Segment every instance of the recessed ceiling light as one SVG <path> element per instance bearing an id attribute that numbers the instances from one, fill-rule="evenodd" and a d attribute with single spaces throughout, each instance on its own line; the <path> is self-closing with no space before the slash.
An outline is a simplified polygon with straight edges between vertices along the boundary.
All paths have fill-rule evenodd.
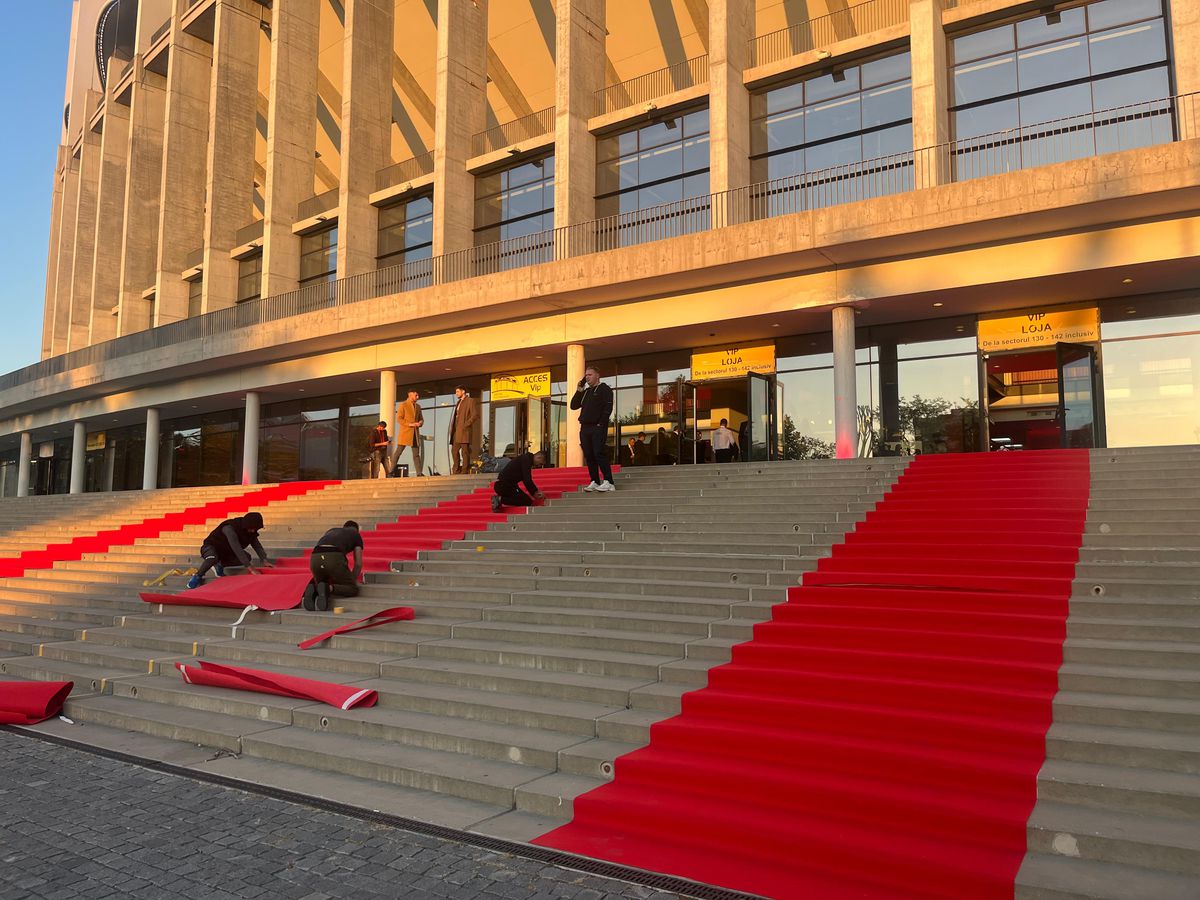
<path id="1" fill-rule="evenodd" d="M 452 371 L 451 367 L 446 367 L 445 366 L 444 371 L 448 372 Z"/>
<path id="2" fill-rule="evenodd" d="M 655 344 L 655 341 L 653 340 L 648 340 L 647 339 L 646 344 Z"/>
<path id="3" fill-rule="evenodd" d="M 780 327 L 780 324 L 778 323 L 773 323 L 771 326 L 771 327 L 776 328 Z"/>
<path id="4" fill-rule="evenodd" d="M 965 329 L 965 327 L 961 325 L 955 327 L 956 332 L 963 332 Z"/>
<path id="5" fill-rule="evenodd" d="M 299 387 L 298 392 L 305 392 L 305 389 Z"/>
<path id="6" fill-rule="evenodd" d="M 542 359 L 545 358 L 541 355 L 537 355 L 533 358 L 538 359 Z"/>
<path id="7" fill-rule="evenodd" d="M 939 301 L 940 302 L 935 302 L 932 304 L 934 308 L 942 308 L 944 305 L 944 303 Z"/>
<path id="8" fill-rule="evenodd" d="M 1123 284 L 1132 284 L 1134 280 L 1134 279 L 1126 277 L 1122 281 Z"/>
<path id="9" fill-rule="evenodd" d="M 1134 314 L 1136 313 L 1136 309 L 1131 307 L 1126 309 L 1126 314 Z"/>

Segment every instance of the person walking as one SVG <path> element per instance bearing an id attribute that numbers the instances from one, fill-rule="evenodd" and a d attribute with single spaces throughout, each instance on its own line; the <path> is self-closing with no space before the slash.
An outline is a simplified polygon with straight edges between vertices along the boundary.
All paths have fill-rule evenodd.
<path id="1" fill-rule="evenodd" d="M 580 411 L 580 441 L 592 482 L 583 489 L 590 492 L 611 492 L 616 490 L 613 480 L 611 467 L 607 455 L 607 436 L 608 424 L 613 408 L 613 396 L 611 388 L 601 380 L 597 370 L 594 366 L 588 366 L 570 402 L 571 409 Z"/>
<path id="2" fill-rule="evenodd" d="M 454 389 L 457 401 L 450 423 L 449 433 L 452 450 L 452 474 L 467 474 L 470 470 L 471 458 L 481 442 L 481 425 L 478 405 L 475 399 L 470 396 L 464 387 L 459 386 Z"/>
<path id="3" fill-rule="evenodd" d="M 501 471 L 493 485 L 492 511 L 498 513 L 503 506 L 516 506 L 525 507 L 535 505 L 535 501 L 544 500 L 546 496 L 537 486 L 533 479 L 532 470 L 536 468 L 544 468 L 546 461 L 546 454 L 540 451 L 536 453 L 526 452 L 511 459 Z M 521 489 L 524 483 L 525 490 Z"/>
<path id="4" fill-rule="evenodd" d="M 711 441 L 716 463 L 728 463 L 733 461 L 736 447 L 736 436 L 728 427 L 728 422 L 727 418 L 721 418 L 719 427 L 713 430 Z"/>
<path id="5" fill-rule="evenodd" d="M 370 479 L 380 478 L 381 467 L 385 477 L 389 468 L 389 445 L 390 441 L 387 431 L 387 422 L 381 420 L 376 427 L 372 430 L 368 438 L 368 450 L 370 457 Z"/>
<path id="6" fill-rule="evenodd" d="M 364 545 L 357 522 L 351 520 L 346 522 L 339 528 L 329 529 L 315 545 L 310 556 L 310 571 L 313 577 L 305 589 L 302 602 L 304 609 L 310 611 L 328 611 L 330 597 L 335 594 L 352 598 L 359 593 L 358 583 L 363 571 Z M 353 553 L 354 569 L 350 568 L 346 557 Z"/>
<path id="7" fill-rule="evenodd" d="M 422 437 L 419 431 L 423 425 L 423 413 L 418 401 L 419 393 L 414 390 L 409 390 L 405 401 L 399 404 L 396 438 L 396 447 L 391 462 L 392 474 L 398 473 L 398 464 L 406 448 L 411 448 L 416 477 L 423 475 L 423 460 Z"/>
<path id="8" fill-rule="evenodd" d="M 187 589 L 199 588 L 204 582 L 205 574 L 213 568 L 217 577 L 224 577 L 226 566 L 243 566 L 254 574 L 255 568 L 246 549 L 253 548 L 258 556 L 262 567 L 274 567 L 258 538 L 258 534 L 264 527 L 263 516 L 257 512 L 248 512 L 244 516 L 228 519 L 216 526 L 204 540 L 200 549 L 202 562 L 197 571 L 187 582 Z"/>

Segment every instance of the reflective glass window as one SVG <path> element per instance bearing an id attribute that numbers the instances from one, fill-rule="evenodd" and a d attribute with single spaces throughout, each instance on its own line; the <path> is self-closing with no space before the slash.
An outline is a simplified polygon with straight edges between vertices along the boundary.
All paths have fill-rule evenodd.
<path id="1" fill-rule="evenodd" d="M 554 160 L 552 155 L 477 177 L 475 181 L 475 244 L 478 246 L 554 230 Z"/>

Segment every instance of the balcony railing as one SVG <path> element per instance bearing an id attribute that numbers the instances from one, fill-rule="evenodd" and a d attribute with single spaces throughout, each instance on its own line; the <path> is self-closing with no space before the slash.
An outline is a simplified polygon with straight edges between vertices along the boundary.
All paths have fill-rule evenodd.
<path id="1" fill-rule="evenodd" d="M 770 64 L 798 54 L 825 47 L 845 39 L 867 34 L 909 21 L 909 0 L 868 0 L 862 3 L 819 17 L 800 22 L 787 28 L 760 36 L 750 41 L 751 66 Z"/>
<path id="2" fill-rule="evenodd" d="M 382 169 L 377 173 L 376 190 L 383 190 L 396 185 L 405 183 L 433 173 L 434 169 L 434 157 L 432 152 L 427 152 Z"/>
<path id="3" fill-rule="evenodd" d="M 488 129 L 472 136 L 472 156 L 478 156 L 526 141 L 538 139 L 554 132 L 555 126 L 555 107 L 552 106 L 509 122 Z"/>
<path id="4" fill-rule="evenodd" d="M 708 56 L 705 54 L 607 87 L 595 93 L 595 115 L 602 115 L 632 106 L 642 105 L 677 91 L 707 83 L 709 78 L 708 69 Z"/>
<path id="5" fill-rule="evenodd" d="M 152 34 L 149 42 L 150 46 L 154 44 L 163 37 L 170 31 L 172 20 L 169 16 Z"/>
<path id="6" fill-rule="evenodd" d="M 56 356 L 0 376 L 0 390 L 137 353 L 228 333 L 232 329 L 258 325 L 302 314 L 508 270 L 681 236 L 779 216 L 910 191 L 918 187 L 967 180 L 1150 145 L 1200 138 L 1199 94 L 1188 94 L 1075 116 L 783 178 L 419 260 L 254 301 L 139 332 Z"/>
<path id="7" fill-rule="evenodd" d="M 339 198 L 339 189 L 335 188 L 301 201 L 297 209 L 297 219 L 302 220 L 317 216 L 338 206 Z"/>

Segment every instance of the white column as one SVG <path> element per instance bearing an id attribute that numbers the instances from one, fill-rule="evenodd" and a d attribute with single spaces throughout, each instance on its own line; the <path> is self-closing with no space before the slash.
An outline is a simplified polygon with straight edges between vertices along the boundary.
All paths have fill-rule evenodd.
<path id="1" fill-rule="evenodd" d="M 855 326 L 855 310 L 847 305 L 833 308 L 832 326 L 833 361 L 834 365 L 834 418 L 837 459 L 854 458 L 857 454 L 857 416 Z"/>
<path id="2" fill-rule="evenodd" d="M 586 355 L 584 346 L 580 344 L 568 344 L 567 349 L 567 385 L 566 389 L 568 403 L 584 373 L 586 362 Z M 567 447 L 566 464 L 570 467 L 578 467 L 584 465 L 583 451 L 579 439 L 579 411 L 568 409 L 567 430 Z"/>
<path id="3" fill-rule="evenodd" d="M 379 419 L 387 423 L 389 438 L 389 460 L 396 445 L 396 394 L 396 373 L 391 370 L 381 370 L 380 375 L 379 406 Z"/>
<path id="4" fill-rule="evenodd" d="M 84 422 L 78 421 L 74 423 L 71 462 L 69 494 L 79 494 L 83 492 L 84 478 L 87 428 Z"/>
<path id="5" fill-rule="evenodd" d="M 242 484 L 248 485 L 257 483 L 258 471 L 258 457 L 260 426 L 260 395 L 254 392 L 247 392 L 245 400 L 245 423 L 243 433 L 243 461 Z"/>
<path id="6" fill-rule="evenodd" d="M 32 452 L 32 435 L 28 432 L 22 432 L 20 440 L 20 454 L 18 462 L 18 474 L 17 497 L 25 497 L 29 495 L 30 467 Z"/>
<path id="7" fill-rule="evenodd" d="M 158 408 L 149 408 L 146 412 L 143 482 L 143 490 L 152 490 L 157 488 L 158 464 L 158 457 L 160 438 L 160 414 Z"/>

